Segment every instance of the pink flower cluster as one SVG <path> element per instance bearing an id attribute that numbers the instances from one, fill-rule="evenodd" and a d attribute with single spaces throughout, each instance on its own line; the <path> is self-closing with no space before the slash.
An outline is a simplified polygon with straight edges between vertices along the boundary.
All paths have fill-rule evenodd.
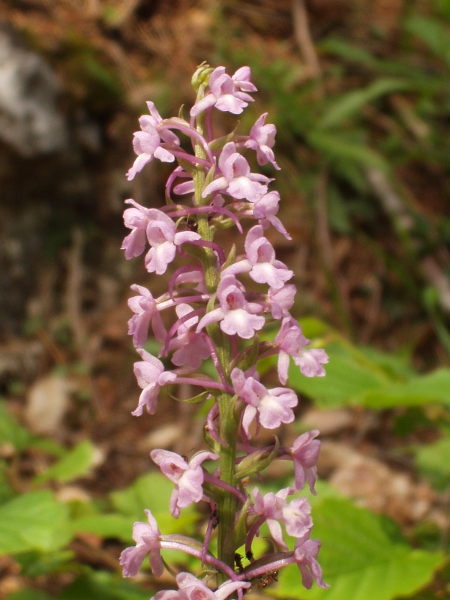
<path id="1" fill-rule="evenodd" d="M 135 132 L 133 144 L 137 157 L 127 176 L 131 181 L 152 159 L 177 163 L 166 184 L 166 206 L 148 209 L 129 199 L 124 214 L 125 225 L 130 231 L 122 245 L 127 259 L 143 254 L 147 271 L 162 276 L 177 257 L 186 260 L 171 273 L 167 292 L 157 298 L 144 286 L 132 285 L 137 295 L 128 300 L 134 314 L 129 322 L 129 333 L 142 360 L 135 363 L 134 372 L 142 392 L 133 415 L 155 414 L 161 387 L 187 383 L 201 389 L 212 404 L 206 422 L 208 450 L 198 451 L 189 460 L 165 449 L 154 449 L 150 456 L 174 486 L 169 510 L 176 519 L 183 508 L 201 501 L 208 503 L 212 514 L 203 543 L 183 536 L 162 535 L 151 512 L 147 511 L 148 523 L 134 523 L 133 535 L 136 545 L 124 550 L 121 557 L 124 577 L 135 576 L 147 554 L 154 576 L 161 576 L 164 567 L 160 552 L 165 549 L 181 549 L 213 567 L 220 574 L 216 591 L 189 573 L 177 574 L 178 591 L 157 592 L 155 600 L 227 599 L 232 593 L 242 597 L 243 591 L 285 565 L 297 563 L 306 589 L 315 581 L 326 588 L 317 559 L 320 543 L 310 538 L 313 523 L 307 498 L 294 496 L 308 484 L 312 494 L 317 476 L 316 464 L 320 447 L 317 430 L 301 434 L 289 449 L 275 444 L 262 449 L 251 445 L 261 427 L 272 430 L 294 421 L 298 399 L 294 391 L 286 387 L 291 359 L 305 377 L 322 377 L 328 358 L 324 350 L 311 348 L 298 322 L 290 314 L 296 291 L 292 271 L 276 257 L 275 249 L 266 235 L 269 226 L 291 239 L 277 215 L 280 198 L 276 191 L 269 191 L 270 177 L 252 171 L 242 151 L 255 151 L 257 163 L 280 169 L 274 157 L 275 125 L 265 124 L 267 112 L 257 119 L 248 136 L 231 135 L 214 139 L 212 117 L 214 109 L 239 115 L 248 105 L 256 88 L 250 80 L 250 68 L 243 67 L 230 77 L 222 66 L 214 70 L 203 64 L 192 80 L 198 95 L 187 122 L 181 117 L 162 119 L 152 102 L 147 102 L 150 114 L 140 117 L 141 131 Z M 292 460 L 294 468 L 294 485 L 263 496 L 257 487 L 247 492 L 248 478 L 276 460 Z M 259 360 L 277 354 L 279 387 L 267 388 L 260 380 L 257 368 Z M 252 541 L 266 522 L 275 551 L 255 560 L 252 550 Z M 234 227 L 243 234 L 242 222 L 253 221 L 245 236 L 242 254 L 237 254 L 222 231 Z M 223 451 L 232 456 L 232 475 L 204 469 L 204 461 L 221 461 Z M 272 342 L 260 342 L 259 333 L 270 323 L 279 323 L 279 330 Z M 144 349 L 150 330 L 162 347 L 157 358 Z M 244 544 L 249 565 L 234 565 L 234 553 Z M 208 549 L 215 527 L 219 528 L 219 550 L 217 558 Z M 212 361 L 217 373 L 216 379 L 201 372 L 204 361 Z M 217 497 L 231 497 L 234 512 L 231 516 Z M 186 135 L 194 152 L 183 150 L 178 135 Z M 173 316 L 169 327 L 160 314 L 168 310 Z M 294 538 L 294 549 L 290 551 L 284 536 Z M 174 196 L 185 196 L 183 204 Z M 168 359 L 174 368 L 166 369 Z"/>

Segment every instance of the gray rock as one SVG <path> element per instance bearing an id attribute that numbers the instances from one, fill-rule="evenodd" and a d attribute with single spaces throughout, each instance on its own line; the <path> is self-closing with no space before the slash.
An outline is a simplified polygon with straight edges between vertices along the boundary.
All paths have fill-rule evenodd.
<path id="1" fill-rule="evenodd" d="M 7 26 L 3 25 L 0 29 L 0 138 L 15 149 L 22 157 L 33 157 L 61 150 L 67 147 L 69 137 L 65 118 L 58 109 L 57 105 L 59 86 L 55 75 L 43 58 L 25 47 L 18 38 Z"/>

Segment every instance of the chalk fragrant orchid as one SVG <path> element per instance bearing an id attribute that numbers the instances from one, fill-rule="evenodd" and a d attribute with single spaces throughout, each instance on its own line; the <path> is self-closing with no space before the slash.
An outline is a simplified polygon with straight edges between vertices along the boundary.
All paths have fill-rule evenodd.
<path id="1" fill-rule="evenodd" d="M 280 195 L 269 187 L 273 179 L 252 170 L 245 153 L 256 153 L 256 163 L 280 170 L 274 152 L 276 126 L 266 122 L 268 112 L 257 119 L 247 137 L 236 132 L 215 138 L 213 118 L 217 111 L 240 115 L 253 99 L 250 94 L 256 92 L 249 67 L 242 67 L 230 76 L 222 65 L 214 69 L 202 63 L 191 80 L 198 95 L 187 120 L 181 116 L 163 119 L 152 102 L 147 103 L 149 113 L 139 118 L 140 130 L 134 134 L 133 147 L 137 156 L 126 177 L 131 181 L 153 159 L 176 164 L 166 183 L 166 206 L 148 209 L 129 198 L 124 213 L 124 224 L 130 231 L 121 245 L 128 260 L 145 253 L 144 262 L 148 273 L 163 276 L 179 256 L 184 262 L 173 269 L 166 292 L 157 298 L 143 285 L 132 285 L 135 294 L 128 302 L 133 313 L 127 329 L 141 358 L 133 367 L 141 393 L 133 416 L 156 412 L 161 390 L 185 383 L 203 390 L 189 401 L 209 401 L 203 439 L 207 446 L 186 457 L 165 449 L 154 449 L 150 456 L 174 486 L 169 509 L 175 519 L 191 504 L 202 502 L 210 514 L 202 541 L 178 534 L 162 535 L 152 513 L 146 509 L 148 523 L 136 522 L 133 528 L 134 545 L 123 550 L 120 561 L 124 577 L 135 577 L 148 554 L 152 574 L 159 578 L 164 572 L 163 550 L 180 550 L 198 559 L 200 568 L 208 575 L 201 579 L 183 571 L 176 575 L 177 590 L 158 591 L 154 600 L 224 600 L 242 596 L 253 585 L 262 587 L 276 579 L 275 573 L 284 565 L 298 564 L 304 587 L 326 587 L 318 560 L 320 541 L 309 538 L 313 527 L 309 500 L 297 494 L 307 485 L 313 494 L 317 475 L 316 465 L 320 448 L 317 429 L 301 434 L 289 448 L 281 445 L 277 437 L 272 445 L 260 448 L 255 441 L 261 428 L 272 431 L 294 421 L 298 397 L 287 385 L 290 359 L 305 377 L 323 377 L 328 358 L 324 350 L 311 347 L 297 320 L 291 314 L 296 291 L 293 271 L 277 258 L 271 235 L 274 230 L 290 241 L 291 237 L 278 217 Z M 290 460 L 293 465 L 293 486 L 263 494 L 256 488 L 248 493 L 249 478 L 264 471 L 274 460 Z M 259 379 L 258 361 L 277 353 L 279 386 L 268 387 Z M 255 558 L 251 544 L 265 522 L 271 538 L 266 554 Z M 144 349 L 150 333 L 161 346 L 158 358 Z M 267 325 L 279 327 L 272 342 L 259 340 Z M 248 562 L 244 567 L 237 552 L 243 545 Z M 234 244 L 243 234 L 243 253 L 237 253 Z M 213 535 L 217 535 L 217 556 L 209 549 Z M 236 229 L 231 241 L 226 229 Z M 188 143 L 181 145 L 180 136 L 186 137 Z"/>

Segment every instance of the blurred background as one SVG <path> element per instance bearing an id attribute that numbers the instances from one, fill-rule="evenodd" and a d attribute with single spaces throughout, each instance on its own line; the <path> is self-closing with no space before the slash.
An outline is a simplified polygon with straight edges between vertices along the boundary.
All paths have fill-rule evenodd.
<path id="1" fill-rule="evenodd" d="M 272 230 L 269 236 L 279 256 L 294 272 L 299 291 L 294 312 L 317 347 L 326 347 L 331 357 L 326 379 L 304 381 L 293 373 L 290 384 L 301 396 L 296 425 L 281 432 L 286 439 L 314 426 L 322 430 L 323 451 L 318 471 L 325 482 L 322 494 L 331 505 L 317 505 L 318 530 L 323 539 L 325 580 L 335 584 L 330 591 L 304 592 L 292 578 L 264 591 L 255 584 L 252 594 L 273 597 L 386 600 L 404 596 L 421 600 L 450 597 L 448 583 L 450 448 L 450 209 L 450 0 L 0 0 L 0 598 L 31 600 L 86 598 L 121 600 L 147 598 L 159 589 L 148 571 L 137 584 L 121 581 L 117 560 L 145 506 L 159 511 L 168 532 L 167 506 L 149 507 L 151 489 L 170 496 L 170 488 L 153 473 L 148 451 L 159 445 L 187 454 L 202 443 L 202 425 L 196 408 L 166 397 L 155 417 L 131 418 L 139 393 L 131 367 L 137 358 L 127 334 L 129 285 L 140 282 L 158 295 L 168 282 L 146 273 L 141 260 L 126 261 L 119 248 L 126 232 L 122 222 L 123 201 L 130 197 L 147 206 L 160 207 L 170 167 L 154 161 L 131 183 L 124 176 L 134 159 L 131 141 L 149 99 L 166 118 L 194 102 L 190 78 L 202 60 L 232 72 L 248 64 L 259 92 L 241 119 L 240 132 L 246 132 L 263 111 L 277 127 L 277 187 L 282 199 L 279 215 L 294 239 L 289 242 Z M 361 597 L 337 565 L 343 556 L 348 565 L 359 552 L 365 565 L 390 555 L 395 544 L 403 549 L 402 560 L 385 565 L 397 583 L 389 586 L 381 570 Z M 365 542 L 339 546 L 344 522 L 360 536 L 364 525 L 370 524 Z M 202 528 L 200 516 L 188 511 L 178 530 Z M 275 470 L 270 477 L 278 481 L 289 474 Z M 360 564 L 359 582 L 370 576 Z M 223 128 L 226 132 L 231 121 L 221 114 Z M 329 514 L 341 515 L 341 520 L 330 524 Z"/>

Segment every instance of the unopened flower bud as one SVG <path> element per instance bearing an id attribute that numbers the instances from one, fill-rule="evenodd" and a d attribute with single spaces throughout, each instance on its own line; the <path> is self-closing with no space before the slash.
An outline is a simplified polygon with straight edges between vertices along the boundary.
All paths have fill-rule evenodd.
<path id="1" fill-rule="evenodd" d="M 207 62 L 203 62 L 197 69 L 192 77 L 191 82 L 192 86 L 197 93 L 202 85 L 206 87 L 208 83 L 210 74 L 215 70 L 209 66 Z"/>

